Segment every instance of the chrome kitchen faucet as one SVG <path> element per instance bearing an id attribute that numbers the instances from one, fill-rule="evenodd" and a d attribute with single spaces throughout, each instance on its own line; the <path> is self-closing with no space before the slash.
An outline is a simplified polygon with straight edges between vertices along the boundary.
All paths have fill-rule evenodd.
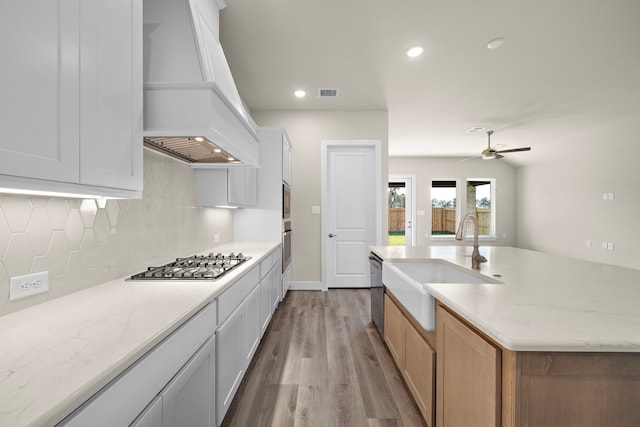
<path id="1" fill-rule="evenodd" d="M 479 228 L 478 221 L 476 216 L 472 214 L 466 214 L 462 219 L 459 224 L 456 234 L 456 240 L 462 241 L 463 237 L 464 226 L 468 218 L 472 220 L 474 228 L 474 240 L 472 258 L 472 269 L 480 269 L 480 263 L 488 262 L 484 256 L 480 255 L 479 250 L 478 238 Z"/>

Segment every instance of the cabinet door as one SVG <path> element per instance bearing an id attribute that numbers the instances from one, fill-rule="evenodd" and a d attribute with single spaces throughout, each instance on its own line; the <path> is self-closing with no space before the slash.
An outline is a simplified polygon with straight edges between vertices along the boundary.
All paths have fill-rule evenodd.
<path id="1" fill-rule="evenodd" d="M 435 372 L 435 352 L 409 321 L 405 319 L 405 361 L 403 375 L 412 394 L 424 418 L 429 426 L 433 426 L 434 404 Z"/>
<path id="2" fill-rule="evenodd" d="M 269 279 L 271 283 L 272 296 L 271 299 L 271 312 L 274 313 L 278 306 L 280 301 L 281 287 L 279 284 L 280 275 L 278 273 L 281 268 L 277 268 L 281 265 L 278 263 L 272 269 L 269 274 Z"/>
<path id="3" fill-rule="evenodd" d="M 271 302 L 272 290 L 272 283 L 270 279 L 270 275 L 268 274 L 260 281 L 260 307 L 261 329 L 262 334 L 264 333 L 271 319 L 272 315 L 272 306 Z"/>
<path id="4" fill-rule="evenodd" d="M 235 310 L 218 329 L 216 333 L 216 416 L 218 425 L 221 423 L 232 401 L 236 391 L 242 379 L 244 371 L 243 338 L 243 319 L 241 310 Z"/>
<path id="5" fill-rule="evenodd" d="M 245 168 L 229 168 L 227 171 L 227 202 L 231 205 L 237 206 L 238 205 L 244 205 L 246 189 L 245 190 L 246 183 Z"/>
<path id="6" fill-rule="evenodd" d="M 257 348 L 260 341 L 262 328 L 261 319 L 261 286 L 256 286 L 247 298 L 243 304 L 243 317 L 244 339 L 244 348 L 245 368 L 248 366 Z"/>
<path id="7" fill-rule="evenodd" d="M 257 179 L 256 168 L 245 168 L 245 194 L 244 205 L 247 206 L 252 207 L 256 206 L 257 202 Z"/>
<path id="8" fill-rule="evenodd" d="M 83 0 L 81 10 L 80 54 L 81 59 L 80 138 L 81 144 L 80 181 L 84 184 L 132 190 L 142 190 L 142 55 L 142 0 Z"/>
<path id="9" fill-rule="evenodd" d="M 163 427 L 162 396 L 157 396 L 133 422 L 129 427 Z"/>
<path id="10" fill-rule="evenodd" d="M 384 314 L 384 335 L 385 341 L 397 365 L 401 371 L 404 369 L 405 351 L 405 335 L 404 318 L 402 313 L 392 300 L 385 293 Z"/>
<path id="11" fill-rule="evenodd" d="M 163 427 L 209 427 L 215 425 L 215 411 L 214 407 L 215 397 L 215 339 L 210 338 L 203 346 L 172 380 L 161 393 L 162 399 Z"/>
<path id="12" fill-rule="evenodd" d="M 2 62 L 0 69 L 0 91 L 2 95 L 0 106 L 0 172 L 5 175 L 78 183 L 79 176 L 79 39 L 79 1 L 19 0 L 3 0 L 0 6 L 0 55 Z"/>
<path id="13" fill-rule="evenodd" d="M 283 136 L 282 147 L 282 181 L 290 185 L 291 183 L 291 146 L 288 140 Z"/>
<path id="14" fill-rule="evenodd" d="M 474 425 L 491 427 L 500 425 L 500 402 L 501 390 L 500 351 L 473 331 L 443 308 L 438 305 L 437 310 L 437 394 L 436 426 L 441 427 L 464 427 Z"/>
<path id="15" fill-rule="evenodd" d="M 229 168 L 227 171 L 228 182 L 227 180 L 227 203 L 233 206 L 255 206 L 257 197 L 256 168 L 246 168 Z"/>

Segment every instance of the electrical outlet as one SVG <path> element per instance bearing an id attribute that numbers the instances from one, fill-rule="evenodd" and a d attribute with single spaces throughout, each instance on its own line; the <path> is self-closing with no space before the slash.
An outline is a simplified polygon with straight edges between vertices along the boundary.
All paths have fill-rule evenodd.
<path id="1" fill-rule="evenodd" d="M 218 234 L 214 234 L 214 243 L 219 243 L 220 241 L 220 235 Z"/>
<path id="2" fill-rule="evenodd" d="M 592 246 L 592 241 L 588 240 L 586 242 L 586 246 L 589 248 L 593 247 Z"/>
<path id="3" fill-rule="evenodd" d="M 10 292 L 9 299 L 14 300 L 41 293 L 48 292 L 49 288 L 49 282 L 48 271 L 13 277 L 10 278 Z"/>

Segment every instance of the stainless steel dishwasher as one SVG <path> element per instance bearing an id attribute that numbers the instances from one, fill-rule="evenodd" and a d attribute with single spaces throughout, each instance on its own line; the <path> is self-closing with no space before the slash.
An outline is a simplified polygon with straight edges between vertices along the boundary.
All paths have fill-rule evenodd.
<path id="1" fill-rule="evenodd" d="M 371 302 L 371 315 L 373 324 L 375 325 L 382 339 L 384 339 L 384 292 L 382 280 L 382 266 L 383 260 L 374 253 L 372 251 L 369 256 L 370 268 L 370 280 Z"/>

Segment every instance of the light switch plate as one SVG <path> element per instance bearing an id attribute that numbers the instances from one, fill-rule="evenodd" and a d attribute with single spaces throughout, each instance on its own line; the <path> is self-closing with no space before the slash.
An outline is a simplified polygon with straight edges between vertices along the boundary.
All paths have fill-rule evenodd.
<path id="1" fill-rule="evenodd" d="M 41 293 L 48 292 L 49 288 L 49 282 L 48 271 L 13 277 L 10 278 L 10 292 L 9 299 L 14 300 Z"/>
<path id="2" fill-rule="evenodd" d="M 311 213 L 314 215 L 319 215 L 320 213 L 320 206 L 312 206 L 311 209 Z"/>

